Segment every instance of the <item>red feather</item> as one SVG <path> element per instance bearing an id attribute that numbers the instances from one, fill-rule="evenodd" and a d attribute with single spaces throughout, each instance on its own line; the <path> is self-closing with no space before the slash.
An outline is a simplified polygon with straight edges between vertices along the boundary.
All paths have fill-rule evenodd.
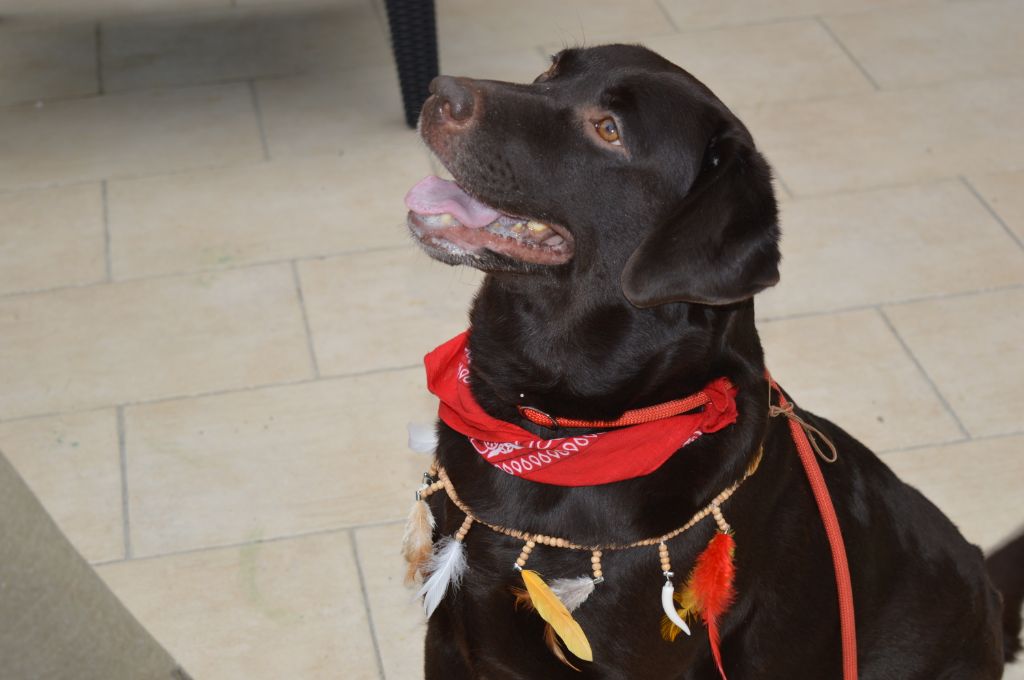
<path id="1" fill-rule="evenodd" d="M 736 595 L 734 586 L 735 568 L 733 558 L 735 551 L 735 541 L 731 535 L 719 532 L 712 538 L 707 547 L 698 558 L 691 577 L 691 585 L 702 617 L 708 629 L 712 653 L 723 680 L 727 680 L 722 664 L 718 623 L 720 617 L 731 605 Z"/>

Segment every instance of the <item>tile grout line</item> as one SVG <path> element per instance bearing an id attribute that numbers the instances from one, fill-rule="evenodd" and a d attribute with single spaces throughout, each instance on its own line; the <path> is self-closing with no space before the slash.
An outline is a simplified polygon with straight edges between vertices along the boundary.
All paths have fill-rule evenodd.
<path id="1" fill-rule="evenodd" d="M 105 84 L 103 75 L 102 60 L 102 33 L 101 22 L 97 21 L 95 25 L 94 37 L 95 49 L 95 62 L 97 86 L 97 95 L 101 96 L 105 94 Z"/>
<path id="2" fill-rule="evenodd" d="M 832 39 L 839 48 L 840 48 L 876 91 L 882 91 L 882 89 L 875 79 L 863 65 L 853 54 L 849 49 L 839 38 L 821 15 L 816 15 L 813 17 Z"/>
<path id="3" fill-rule="evenodd" d="M 263 116 L 255 80 L 250 78 L 247 82 L 250 93 L 251 100 L 261 143 L 264 161 L 270 161 L 271 159 L 268 142 L 266 135 Z"/>
<path id="4" fill-rule="evenodd" d="M 185 555 L 189 555 L 211 551 L 236 549 L 265 544 L 340 534 L 346 532 L 400 525 L 407 521 L 402 519 L 389 519 L 322 529 L 313 530 L 278 536 L 227 543 L 214 544 L 137 556 L 127 559 L 111 559 L 90 563 L 96 566 L 101 566 L 131 562 L 142 562 Z"/>
<path id="5" fill-rule="evenodd" d="M 789 199 L 796 199 L 798 198 L 790 187 L 782 177 L 779 171 L 773 168 L 772 175 L 778 184 Z"/>
<path id="6" fill-rule="evenodd" d="M 386 678 L 379 644 L 375 628 L 365 577 L 360 558 L 358 547 L 354 531 L 350 529 L 347 531 L 359 581 L 367 622 L 376 660 L 378 673 L 379 677 L 383 680 Z"/>
<path id="7" fill-rule="evenodd" d="M 384 0 L 369 0 L 369 4 L 377 22 L 379 27 L 383 29 L 386 41 L 390 49 L 393 38 L 391 32 L 390 22 Z M 435 13 L 435 31 L 437 22 Z"/>
<path id="8" fill-rule="evenodd" d="M 164 92 L 174 92 L 194 89 L 209 88 L 226 85 L 244 85 L 250 81 L 257 83 L 312 76 L 320 72 L 308 70 L 304 71 L 292 71 L 280 73 L 268 73 L 245 76 L 227 76 L 205 80 L 180 83 L 166 83 L 161 85 L 139 86 L 132 86 L 99 93 L 81 94 L 65 94 L 31 98 L 27 100 L 17 100 L 0 104 L 0 112 L 4 111 L 24 108 L 33 105 L 39 101 L 49 104 L 83 101 L 97 98 L 99 95 L 120 96 L 159 91 Z M 334 71 L 322 72 L 346 75 L 359 70 L 359 67 L 352 66 Z M 398 130 L 408 130 L 404 126 Z"/>
<path id="9" fill-rule="evenodd" d="M 97 283 L 109 283 L 113 281 L 111 247 L 111 236 L 109 218 L 109 209 L 108 180 L 104 179 L 101 182 L 101 208 L 104 233 L 104 246 L 105 268 L 106 277 L 105 281 Z"/>
<path id="10" fill-rule="evenodd" d="M 662 0 L 655 0 L 655 4 L 657 5 L 666 21 L 671 28 L 679 34 L 680 29 L 664 4 Z"/>
<path id="11" fill-rule="evenodd" d="M 131 542 L 130 521 L 130 506 L 128 488 L 128 472 L 125 428 L 124 405 L 118 405 L 116 410 L 117 424 L 117 432 L 120 466 L 123 523 L 122 524 L 125 559 L 130 560 L 133 556 L 133 547 Z"/>
<path id="12" fill-rule="evenodd" d="M 954 421 L 963 436 L 968 440 L 972 440 L 972 436 L 946 398 L 942 393 L 935 382 L 925 369 L 883 309 L 881 305 L 876 305 L 875 309 L 880 317 L 901 346 L 909 359 L 913 362 L 921 376 L 925 379 L 944 408 Z"/>
<path id="13" fill-rule="evenodd" d="M 990 205 L 965 176 L 959 176 L 960 181 L 994 219 L 999 223 L 1010 238 L 1016 242 L 1021 249 L 1024 249 L 1024 242 L 1010 227 L 994 208 Z"/>
<path id="14" fill-rule="evenodd" d="M 929 448 L 942 448 L 964 444 L 978 442 L 996 441 L 1020 436 L 1024 435 L 1024 429 L 1019 431 L 1003 432 L 993 434 L 981 435 L 970 438 L 963 438 L 938 442 L 918 444 L 888 449 L 881 449 L 875 452 L 878 456 L 883 456 L 908 452 L 907 453 Z"/>
<path id="15" fill-rule="evenodd" d="M 941 300 L 957 299 L 966 297 L 1019 290 L 1024 289 L 1024 284 L 1016 283 L 1005 285 L 945 293 L 940 293 L 915 297 L 863 303 L 830 309 L 806 311 L 767 316 L 757 318 L 757 323 L 772 323 L 799 319 L 812 318 L 837 314 L 843 314 L 874 309 L 880 306 L 899 306 Z"/>
<path id="16" fill-rule="evenodd" d="M 153 405 L 183 400 L 223 396 L 269 389 L 305 385 L 317 382 L 339 381 L 356 378 L 404 371 L 422 367 L 422 362 L 411 364 L 390 366 L 362 371 L 326 375 L 316 378 L 303 378 L 290 381 L 284 381 L 215 390 L 204 392 L 176 395 L 122 402 L 121 406 L 128 407 Z M 86 413 L 110 409 L 115 404 L 102 404 L 83 408 L 22 415 L 10 418 L 0 418 L 0 423 L 7 423 L 59 416 L 71 413 Z"/>
<path id="17" fill-rule="evenodd" d="M 296 260 L 291 260 L 291 267 L 298 301 L 302 316 L 311 366 L 315 378 L 320 378 L 321 376 L 314 340 L 309 319 L 308 312 L 301 283 L 301 278 L 298 269 L 298 265 Z"/>
<path id="18" fill-rule="evenodd" d="M 78 290 L 107 285 L 111 283 L 125 283 L 151 281 L 166 279 L 191 277 L 241 271 L 247 269 L 282 265 L 292 261 L 299 262 L 323 260 L 341 257 L 408 250 L 415 250 L 415 245 L 409 244 L 373 246 L 329 253 L 321 253 L 289 258 L 256 261 L 229 266 L 161 273 L 145 276 L 136 276 L 108 281 L 101 281 L 11 292 L 0 294 L 0 301 L 5 299 L 72 290 Z"/>

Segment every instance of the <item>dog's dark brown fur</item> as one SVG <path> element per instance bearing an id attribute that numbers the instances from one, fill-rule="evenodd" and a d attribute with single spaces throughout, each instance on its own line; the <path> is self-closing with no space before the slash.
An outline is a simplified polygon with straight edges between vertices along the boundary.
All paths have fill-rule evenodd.
<path id="1" fill-rule="evenodd" d="M 524 402 L 561 416 L 599 419 L 694 392 L 715 376 L 727 376 L 739 389 L 739 422 L 686 448 L 650 476 L 597 487 L 565 488 L 531 483 L 505 474 L 480 458 L 463 437 L 441 424 L 438 456 L 466 502 L 487 520 L 528 531 L 572 537 L 583 543 L 625 542 L 659 534 L 679 525 L 739 476 L 762 441 L 765 453 L 761 468 L 726 505 L 737 538 L 738 598 L 722 622 L 722 654 L 730 679 L 830 680 L 841 677 L 838 619 L 833 569 L 824 532 L 785 422 L 769 419 L 763 355 L 755 325 L 752 295 L 778 281 L 778 225 L 769 169 L 743 125 L 701 82 L 641 46 L 613 45 L 567 51 L 532 85 L 441 78 L 420 119 L 422 136 L 467 192 L 503 212 L 560 225 L 574 239 L 574 257 L 557 267 L 529 264 L 488 251 L 454 254 L 427 247 L 436 258 L 489 272 L 471 311 L 472 390 L 488 413 L 547 436 L 566 435 L 522 421 L 515 406 Z M 862 680 L 992 679 L 1001 677 L 1004 655 L 1000 597 L 986 573 L 983 557 L 929 501 L 900 481 L 876 456 L 834 424 L 801 411 L 836 443 L 840 458 L 823 469 L 845 534 L 856 602 Z M 605 554 L 605 580 L 576 615 L 594 647 L 594 662 L 575 661 L 580 673 L 560 664 L 544 645 L 540 618 L 512 606 L 518 541 L 475 529 L 466 538 L 470 569 L 462 588 L 448 595 L 429 623 L 426 645 L 427 680 L 587 679 L 718 679 L 703 625 L 671 644 L 660 638 L 659 592 L 663 581 L 654 551 L 635 550 Z M 585 556 L 538 547 L 529 563 L 549 578 L 580 576 L 588 566 Z M 671 562 L 685 572 L 712 535 L 709 521 L 671 542 Z M 464 517 L 440 494 L 431 499 L 440 535 L 454 533 Z M 601 116 L 613 116 L 622 135 L 622 146 L 604 145 L 591 126 Z"/>

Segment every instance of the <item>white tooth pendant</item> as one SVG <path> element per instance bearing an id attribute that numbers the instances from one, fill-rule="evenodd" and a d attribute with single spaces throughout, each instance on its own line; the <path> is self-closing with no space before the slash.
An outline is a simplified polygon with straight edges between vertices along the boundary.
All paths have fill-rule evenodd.
<path id="1" fill-rule="evenodd" d="M 663 574 L 666 579 L 661 592 L 661 601 L 664 613 L 671 622 L 689 636 L 691 632 L 687 624 L 680 616 L 675 607 L 674 596 L 674 586 L 672 582 L 673 573 L 671 567 L 668 549 L 666 544 L 663 542 L 659 544 L 659 556 Z"/>

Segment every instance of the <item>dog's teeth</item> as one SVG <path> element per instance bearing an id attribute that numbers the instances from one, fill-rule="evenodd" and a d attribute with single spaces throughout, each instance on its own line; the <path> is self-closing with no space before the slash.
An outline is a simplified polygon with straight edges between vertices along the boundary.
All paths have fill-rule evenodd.
<path id="1" fill-rule="evenodd" d="M 439 216 L 439 220 L 440 224 L 444 226 L 452 226 L 456 221 L 454 217 L 449 213 L 445 213 Z"/>
<path id="2" fill-rule="evenodd" d="M 561 245 L 564 243 L 564 239 L 561 235 L 555 234 L 543 242 L 543 245 L 553 247 Z"/>
<path id="3" fill-rule="evenodd" d="M 534 234 L 538 234 L 548 229 L 548 225 L 537 221 L 530 221 L 527 225 L 528 229 Z"/>
<path id="4" fill-rule="evenodd" d="M 511 227 L 515 233 L 520 234 L 524 232 L 526 228 L 525 224 L 521 222 L 518 222 Z"/>

